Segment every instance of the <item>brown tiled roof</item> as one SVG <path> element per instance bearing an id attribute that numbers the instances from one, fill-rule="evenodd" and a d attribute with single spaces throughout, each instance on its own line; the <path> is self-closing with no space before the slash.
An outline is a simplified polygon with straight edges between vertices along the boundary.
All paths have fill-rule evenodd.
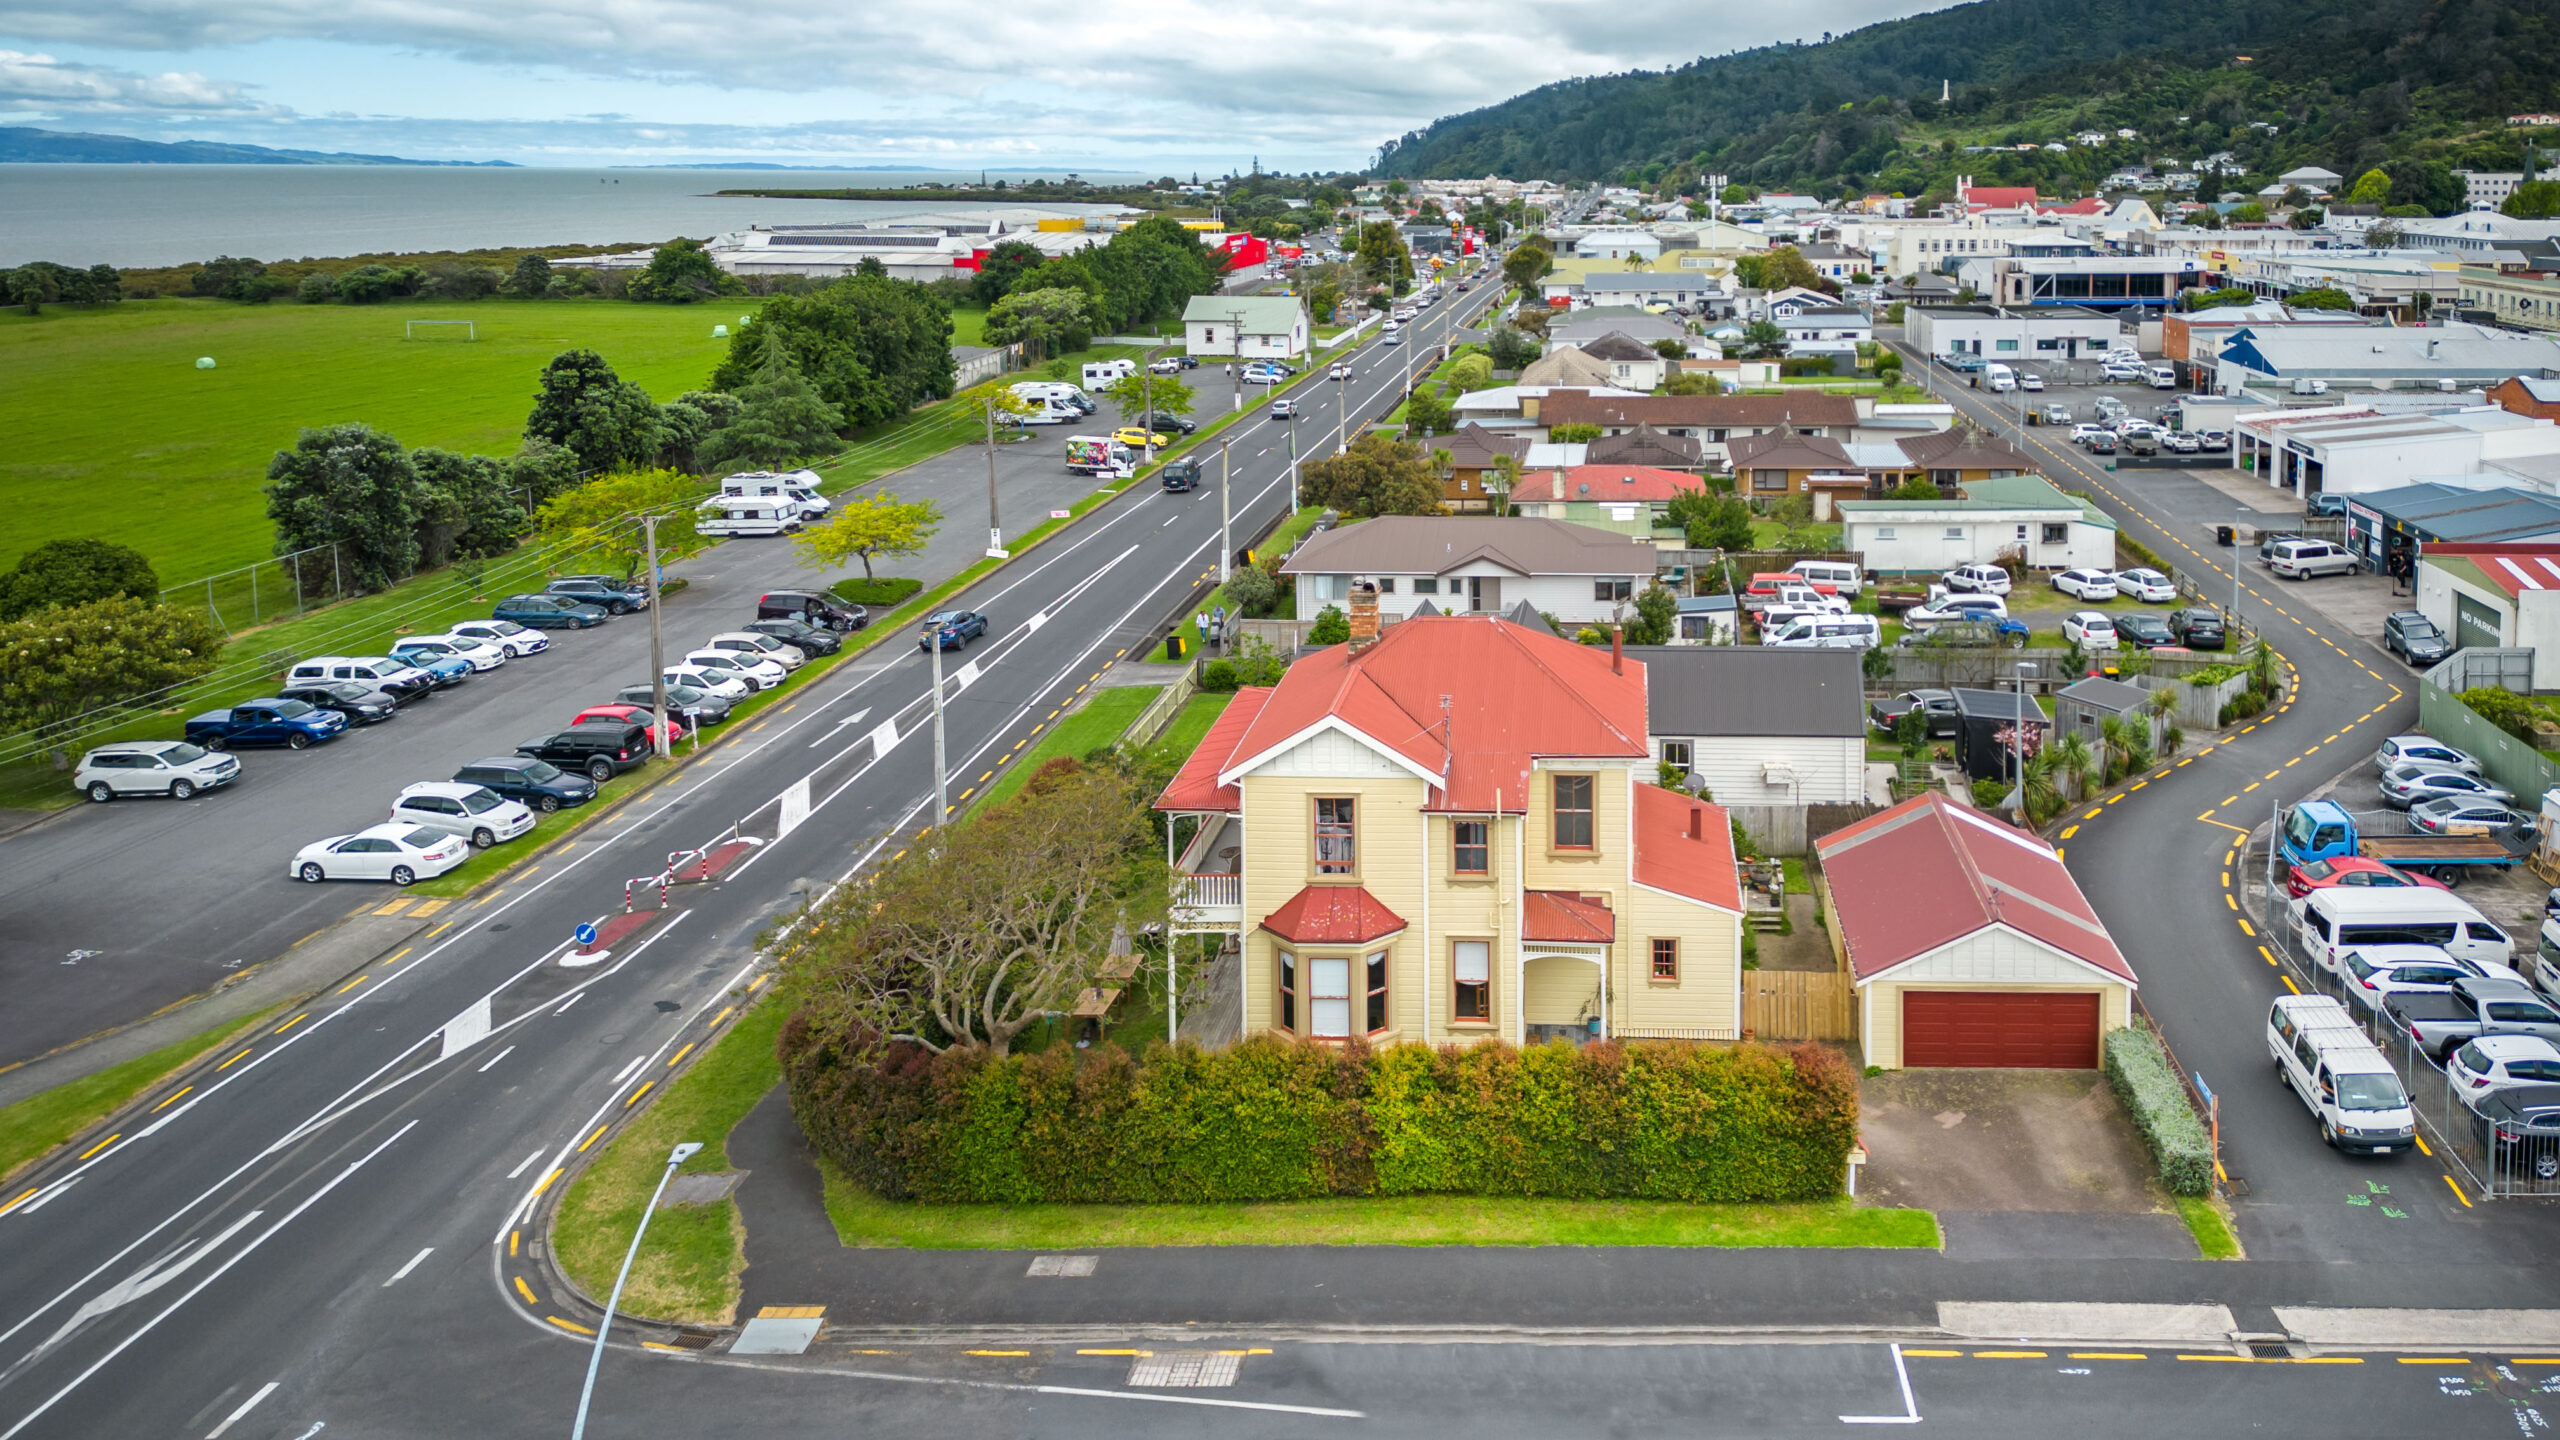
<path id="1" fill-rule="evenodd" d="M 1635 430 L 1615 436 L 1605 436 L 1588 443 L 1584 460 L 1589 464 L 1635 465 L 1674 469 L 1696 468 L 1704 464 L 1703 443 L 1694 437 L 1667 435 L 1648 425 L 1639 425 Z"/>
<path id="2" fill-rule="evenodd" d="M 1434 438 L 1433 446 L 1449 453 L 1451 466 L 1457 469 L 1483 469 L 1491 466 L 1500 455 L 1524 456 L 1533 438 L 1525 431 L 1494 431 L 1470 422 L 1445 436 Z"/>
<path id="3" fill-rule="evenodd" d="M 1954 469 L 2011 469 L 2032 472 L 2042 469 L 2034 458 L 2021 452 L 2005 440 L 1970 426 L 1960 425 L 1950 429 L 1902 439 L 1895 442 L 1915 465 Z"/>
<path id="4" fill-rule="evenodd" d="M 1619 331 L 1612 331 L 1581 345 L 1583 353 L 1593 358 L 1603 360 L 1661 360 L 1660 354 L 1648 346 Z"/>
<path id="5" fill-rule="evenodd" d="M 1725 428 L 1790 424 L 1798 426 L 1852 426 L 1858 417 L 1854 397 L 1842 395 L 1731 395 L 1599 397 L 1550 393 L 1540 407 L 1539 423 L 1549 426 L 1578 423 L 1694 428 Z"/>
<path id="6" fill-rule="evenodd" d="M 1734 470 L 1755 469 L 1857 471 L 1861 469 L 1839 442 L 1825 436 L 1802 436 L 1786 430 L 1764 434 L 1733 437 L 1727 449 Z"/>

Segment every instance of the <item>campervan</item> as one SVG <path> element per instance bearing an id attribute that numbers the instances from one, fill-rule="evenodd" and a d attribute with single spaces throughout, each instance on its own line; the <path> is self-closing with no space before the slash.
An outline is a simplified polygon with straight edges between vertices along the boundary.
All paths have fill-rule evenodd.
<path id="1" fill-rule="evenodd" d="M 787 496 L 723 494 L 705 501 L 697 510 L 696 530 L 700 535 L 744 537 L 781 535 L 799 530 L 803 524 L 798 503 Z"/>
<path id="2" fill-rule="evenodd" d="M 831 503 L 817 492 L 819 478 L 812 470 L 797 470 L 781 473 L 756 471 L 733 474 L 722 478 L 721 495 L 754 498 L 786 498 L 796 503 L 803 519 L 818 519 L 831 511 Z"/>
<path id="3" fill-rule="evenodd" d="M 1137 373 L 1137 361 L 1127 358 L 1085 362 L 1081 369 L 1082 386 L 1089 390 L 1100 390 Z"/>

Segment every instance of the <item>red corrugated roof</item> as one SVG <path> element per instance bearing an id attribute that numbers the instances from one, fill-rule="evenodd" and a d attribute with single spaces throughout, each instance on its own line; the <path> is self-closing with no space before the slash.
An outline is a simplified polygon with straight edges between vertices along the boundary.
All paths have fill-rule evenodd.
<path id="1" fill-rule="evenodd" d="M 1298 944 L 1359 944 L 1404 930 L 1406 923 L 1361 886 L 1308 885 L 1263 920 L 1260 927 Z"/>
<path id="2" fill-rule="evenodd" d="M 1989 926 L 2005 926 L 2130 982 L 2137 978 L 2054 850 L 2044 840 L 1931 792 L 1834 833 L 1817 843 L 1852 971 L 1862 981 Z"/>
<path id="3" fill-rule="evenodd" d="M 1263 705 L 1220 774 L 1232 777 L 1331 719 L 1436 779 L 1429 809 L 1473 813 L 1522 809 L 1535 757 L 1646 756 L 1644 665 L 1630 658 L 1614 673 L 1610 653 L 1484 616 L 1413 617 L 1391 626 L 1363 653 L 1339 644 L 1297 661 Z"/>
<path id="4" fill-rule="evenodd" d="M 1587 898 L 1575 893 L 1529 889 L 1522 894 L 1521 935 L 1525 941 L 1599 945 L 1613 942 L 1616 932 L 1614 914 L 1603 900 Z"/>
<path id="5" fill-rule="evenodd" d="M 1241 687 L 1155 803 L 1157 810 L 1238 813 L 1242 804 L 1237 786 L 1219 784 L 1218 778 L 1237 745 L 1274 691 L 1270 687 Z"/>
<path id="6" fill-rule="evenodd" d="M 2527 590 L 2560 590 L 2560 547 L 2546 544 L 2486 544 L 2472 545 L 2429 543 L 2424 552 L 2428 558 L 2464 558 L 2473 562 L 2487 579 L 2513 597 Z"/>
<path id="7" fill-rule="evenodd" d="M 2018 187 L 1970 186 L 1964 191 L 1963 200 L 1971 207 L 2007 208 L 2035 204 L 2039 197 L 2035 186 Z"/>
<path id="8" fill-rule="evenodd" d="M 1636 883 L 1738 912 L 1742 907 L 1729 816 L 1724 809 L 1651 784 L 1639 783 L 1633 787 L 1635 846 L 1632 877 Z"/>
<path id="9" fill-rule="evenodd" d="M 1516 502 L 1545 501 L 1582 502 L 1660 502 L 1704 487 L 1702 475 L 1638 465 L 1588 464 L 1559 470 L 1539 470 L 1522 473 L 1511 497 Z"/>
<path id="10" fill-rule="evenodd" d="M 2102 198 L 2091 196 L 2068 202 L 2051 201 L 2037 203 L 2035 207 L 2039 214 L 2089 216 L 2105 213 L 2106 206 Z"/>

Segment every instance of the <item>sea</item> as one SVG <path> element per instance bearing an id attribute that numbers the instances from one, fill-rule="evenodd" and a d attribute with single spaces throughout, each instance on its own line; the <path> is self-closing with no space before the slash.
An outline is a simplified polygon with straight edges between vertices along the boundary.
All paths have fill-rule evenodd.
<path id="1" fill-rule="evenodd" d="M 971 219 L 1023 213 L 1025 206 L 726 197 L 713 192 L 738 188 L 883 188 L 980 180 L 981 172 L 826 170 L 465 168 L 393 166 L 0 164 L 0 268 L 42 259 L 73 266 L 157 267 L 232 255 L 268 260 L 516 246 L 655 242 L 682 235 L 700 238 L 753 225 L 954 216 Z M 1041 206 L 1048 215 L 1099 213 L 1107 206 Z M 1096 183 L 1139 178 L 1086 173 Z"/>

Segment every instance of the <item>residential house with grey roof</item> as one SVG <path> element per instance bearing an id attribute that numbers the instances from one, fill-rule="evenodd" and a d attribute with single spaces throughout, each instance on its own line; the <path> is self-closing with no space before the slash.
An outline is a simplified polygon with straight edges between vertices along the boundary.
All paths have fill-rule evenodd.
<path id="1" fill-rule="evenodd" d="M 1312 333 L 1304 302 L 1292 296 L 1205 295 L 1193 297 L 1186 306 L 1184 320 L 1187 354 L 1205 360 L 1291 359 L 1307 354 Z"/>
<path id="2" fill-rule="evenodd" d="M 1316 533 L 1300 544 L 1281 568 L 1295 587 L 1297 615 L 1312 618 L 1327 606 L 1345 605 L 1355 579 L 1376 584 L 1381 619 L 1402 619 L 1426 601 L 1443 613 L 1500 613 L 1524 602 L 1570 625 L 1605 625 L 1629 613 L 1634 597 L 1656 574 L 1655 550 L 1648 537 L 1632 537 L 1556 520 L 1498 516 L 1380 516 Z"/>

